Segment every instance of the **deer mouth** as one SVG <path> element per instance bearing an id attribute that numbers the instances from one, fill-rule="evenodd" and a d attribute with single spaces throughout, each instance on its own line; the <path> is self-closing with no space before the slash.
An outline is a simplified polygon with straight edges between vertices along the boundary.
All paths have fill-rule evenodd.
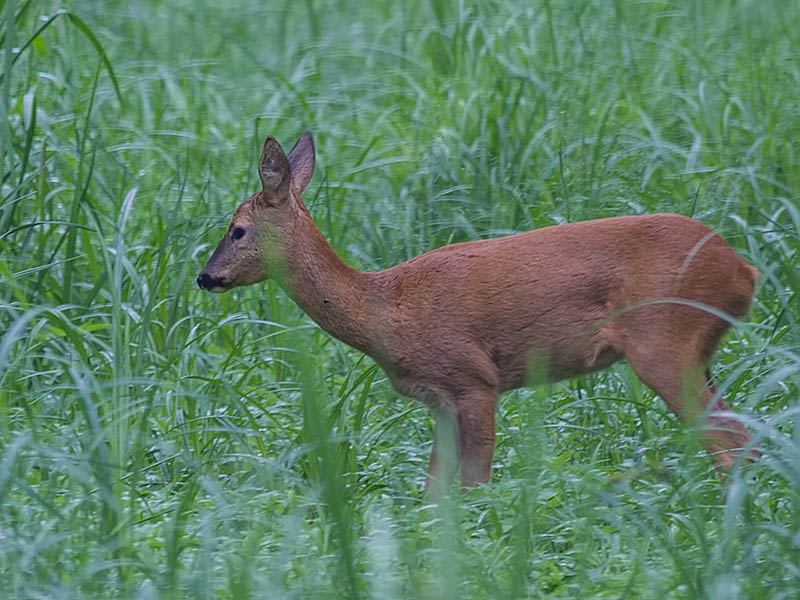
<path id="1" fill-rule="evenodd" d="M 204 272 L 197 277 L 197 284 L 199 288 L 214 293 L 221 293 L 227 290 L 230 286 L 229 280 L 221 277 L 214 277 Z"/>

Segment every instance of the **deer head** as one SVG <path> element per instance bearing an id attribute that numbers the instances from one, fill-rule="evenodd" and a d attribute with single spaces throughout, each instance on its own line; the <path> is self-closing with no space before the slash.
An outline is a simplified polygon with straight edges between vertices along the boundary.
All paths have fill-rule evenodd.
<path id="1" fill-rule="evenodd" d="M 259 174 L 262 184 L 262 190 L 254 194 L 237 208 L 224 236 L 197 279 L 198 287 L 212 292 L 224 292 L 234 287 L 257 283 L 269 277 L 278 277 L 284 266 L 282 243 L 298 213 L 306 211 L 300 197 L 312 178 L 315 161 L 315 152 L 311 134 L 306 132 L 299 139 L 287 157 L 279 143 L 271 136 L 266 139 L 259 165 Z"/>

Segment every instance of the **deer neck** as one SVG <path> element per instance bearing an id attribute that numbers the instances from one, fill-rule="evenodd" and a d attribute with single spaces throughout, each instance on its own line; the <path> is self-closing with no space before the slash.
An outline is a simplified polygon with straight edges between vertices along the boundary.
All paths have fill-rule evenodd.
<path id="1" fill-rule="evenodd" d="M 380 310 L 383 303 L 381 289 L 375 273 L 365 273 L 352 268 L 339 257 L 313 222 L 307 211 L 302 210 L 287 230 L 282 243 L 286 266 L 285 273 L 277 277 L 279 283 L 288 294 L 321 328 L 342 341 L 370 355 L 380 354 Z"/>

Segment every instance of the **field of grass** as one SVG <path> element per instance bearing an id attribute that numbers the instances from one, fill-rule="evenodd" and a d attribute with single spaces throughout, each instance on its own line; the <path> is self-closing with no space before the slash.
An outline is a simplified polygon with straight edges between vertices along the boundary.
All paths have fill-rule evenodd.
<path id="1" fill-rule="evenodd" d="M 715 598 L 798 598 L 800 583 L 800 106 L 800 3 L 756 0 L 527 0 L 371 2 L 336 1 L 82 0 L 72 3 L 0 0 L 0 598 Z M 441 245 L 589 218 L 662 211 L 691 215 L 716 229 L 764 275 L 751 315 L 725 338 L 713 369 L 721 389 L 764 447 L 764 457 L 721 482 L 693 434 L 681 426 L 625 363 L 577 380 L 509 393 L 501 398 L 492 484 L 436 506 L 426 504 L 421 493 L 433 429 L 428 409 L 396 394 L 374 362 L 321 332 L 272 282 L 215 296 L 199 291 L 193 281 L 217 243 L 235 206 L 259 187 L 255 164 L 265 135 L 272 134 L 288 149 L 305 129 L 315 133 L 318 170 L 304 197 L 317 223 L 343 258 L 363 270 L 384 268 Z"/>

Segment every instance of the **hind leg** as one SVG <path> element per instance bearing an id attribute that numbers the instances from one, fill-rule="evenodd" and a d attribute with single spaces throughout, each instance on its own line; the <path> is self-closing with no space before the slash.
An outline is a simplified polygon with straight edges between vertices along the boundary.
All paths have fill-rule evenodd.
<path id="1" fill-rule="evenodd" d="M 712 401 L 714 404 L 706 418 L 702 434 L 707 437 L 709 431 L 713 431 L 715 435 L 703 442 L 719 468 L 729 469 L 733 466 L 737 455 L 736 449 L 746 448 L 750 442 L 751 436 L 750 432 L 739 420 L 720 414 L 732 410 L 719 394 L 709 370 L 707 368 L 704 373 L 706 390 L 705 395 L 707 399 L 705 403 L 706 408 Z M 750 459 L 760 456 L 760 450 L 757 446 L 749 449 L 748 454 Z"/>
<path id="2" fill-rule="evenodd" d="M 719 396 L 706 366 L 708 353 L 697 350 L 695 345 L 686 341 L 677 344 L 673 337 L 671 344 L 662 339 L 656 344 L 644 344 L 630 349 L 625 353 L 633 369 L 644 382 L 660 395 L 670 409 L 685 423 L 700 426 L 700 440 L 711 456 L 719 469 L 726 470 L 734 465 L 738 453 L 750 443 L 751 434 L 740 421 L 718 413 L 731 410 L 723 399 Z M 668 348 L 680 348 L 680 354 L 663 352 Z"/>

